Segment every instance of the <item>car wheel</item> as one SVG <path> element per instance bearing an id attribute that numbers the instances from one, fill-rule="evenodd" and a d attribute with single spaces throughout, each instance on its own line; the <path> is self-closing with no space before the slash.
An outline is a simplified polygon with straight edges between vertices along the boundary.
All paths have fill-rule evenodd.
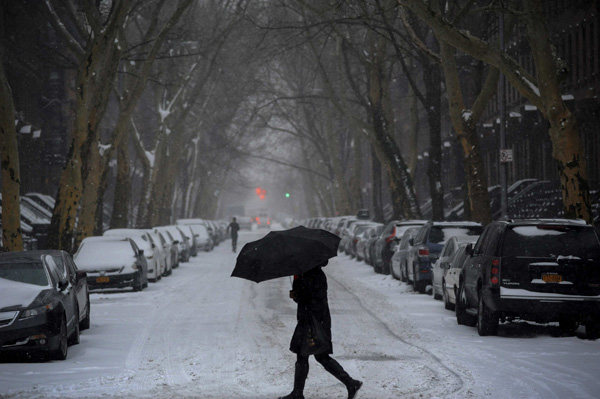
<path id="1" fill-rule="evenodd" d="M 456 318 L 459 325 L 473 326 L 477 323 L 477 319 L 475 316 L 471 315 L 466 312 L 466 300 L 464 292 L 464 287 L 461 282 L 456 296 L 455 311 Z"/>
<path id="2" fill-rule="evenodd" d="M 397 276 L 394 270 L 393 264 L 391 264 L 390 268 L 390 272 L 391 276 L 395 279 L 399 279 L 399 276 Z"/>
<path id="3" fill-rule="evenodd" d="M 590 340 L 595 340 L 599 338 L 600 338 L 600 321 L 596 320 L 597 321 L 591 321 L 586 323 L 585 326 L 586 338 Z"/>
<path id="4" fill-rule="evenodd" d="M 578 326 L 578 325 L 577 321 L 566 317 L 560 317 L 559 320 L 559 327 L 560 329 L 563 333 L 572 334 L 574 333 Z"/>
<path id="5" fill-rule="evenodd" d="M 50 352 L 51 359 L 58 360 L 64 360 L 67 358 L 68 350 L 68 343 L 67 330 L 66 317 L 63 315 L 61 322 L 61 326 L 59 334 L 59 343 L 58 348 Z"/>
<path id="6" fill-rule="evenodd" d="M 75 322 L 75 330 L 68 338 L 68 345 L 76 345 L 80 343 L 80 327 L 79 322 Z M 79 309 L 77 306 L 75 315 L 77 320 L 79 316 Z"/>
<path id="7" fill-rule="evenodd" d="M 445 281 L 443 281 L 442 284 L 442 295 L 445 309 L 450 310 L 454 310 L 454 305 L 451 303 L 450 303 L 446 285 Z"/>
<path id="8" fill-rule="evenodd" d="M 375 263 L 374 265 L 374 269 L 375 273 L 380 274 L 381 274 L 381 267 L 379 263 Z"/>
<path id="9" fill-rule="evenodd" d="M 140 274 L 137 274 L 134 280 L 132 287 L 134 292 L 138 292 L 143 290 L 143 287 L 142 278 Z"/>
<path id="10" fill-rule="evenodd" d="M 441 300 L 442 299 L 442 295 L 436 291 L 435 284 L 433 282 L 434 279 L 432 275 L 432 285 L 433 299 L 437 300 Z"/>
<path id="11" fill-rule="evenodd" d="M 478 333 L 480 336 L 497 335 L 498 328 L 499 322 L 499 318 L 497 314 L 490 309 L 485 303 L 483 297 L 481 290 L 478 296 L 478 304 L 477 327 Z"/>
<path id="12" fill-rule="evenodd" d="M 87 299 L 86 314 L 83 320 L 81 321 L 80 322 L 80 327 L 79 325 L 80 330 L 85 330 L 90 328 L 90 311 L 91 313 L 89 297 L 88 295 Z"/>

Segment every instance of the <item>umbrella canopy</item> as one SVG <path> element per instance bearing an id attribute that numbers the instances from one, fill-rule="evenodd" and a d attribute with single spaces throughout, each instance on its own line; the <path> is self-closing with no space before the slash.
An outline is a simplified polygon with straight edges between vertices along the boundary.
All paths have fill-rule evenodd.
<path id="1" fill-rule="evenodd" d="M 278 231 L 272 231 L 259 240 L 248 243 L 242 248 L 231 276 L 247 279 L 255 282 L 259 282 L 275 278 L 301 274 L 325 262 L 329 259 L 337 255 L 338 246 L 341 238 L 325 230 L 308 228 L 300 226 L 288 230 Z"/>

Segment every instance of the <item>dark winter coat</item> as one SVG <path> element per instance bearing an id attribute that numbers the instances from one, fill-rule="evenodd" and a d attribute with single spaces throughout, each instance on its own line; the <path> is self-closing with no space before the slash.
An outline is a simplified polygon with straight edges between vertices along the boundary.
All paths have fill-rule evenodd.
<path id="1" fill-rule="evenodd" d="M 231 231 L 231 236 L 234 237 L 234 236 L 237 237 L 238 233 L 238 232 L 240 229 L 240 227 L 238 223 L 236 222 L 232 222 L 228 225 L 227 230 L 227 231 Z"/>
<path id="2" fill-rule="evenodd" d="M 304 330 L 310 316 L 310 311 L 314 314 L 316 318 L 321 324 L 329 337 L 331 337 L 331 318 L 328 305 L 327 292 L 327 279 L 321 267 L 315 267 L 294 280 L 293 285 L 293 291 L 298 304 L 297 315 L 297 319 L 298 323 L 295 329 L 290 345 L 290 350 L 295 353 L 299 353 L 303 342 Z M 329 339 L 329 349 L 326 353 L 333 354 L 331 339 Z"/>

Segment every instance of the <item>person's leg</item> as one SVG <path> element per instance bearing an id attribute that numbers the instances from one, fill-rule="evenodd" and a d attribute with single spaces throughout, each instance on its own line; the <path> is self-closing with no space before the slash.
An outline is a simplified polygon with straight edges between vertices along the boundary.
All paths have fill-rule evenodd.
<path id="1" fill-rule="evenodd" d="M 297 360 L 295 364 L 294 385 L 293 390 L 290 394 L 278 399 L 304 399 L 303 392 L 305 384 L 309 369 L 308 357 L 297 354 Z"/>
<path id="2" fill-rule="evenodd" d="M 343 383 L 346 387 L 348 391 L 348 399 L 354 399 L 356 396 L 356 394 L 362 385 L 362 381 L 355 380 L 349 376 L 349 375 L 337 361 L 326 354 L 315 355 L 315 360 L 321 364 L 325 369 L 327 371 Z"/>
<path id="3" fill-rule="evenodd" d="M 236 235 L 232 235 L 232 249 L 234 253 L 236 251 L 237 241 L 237 233 Z"/>

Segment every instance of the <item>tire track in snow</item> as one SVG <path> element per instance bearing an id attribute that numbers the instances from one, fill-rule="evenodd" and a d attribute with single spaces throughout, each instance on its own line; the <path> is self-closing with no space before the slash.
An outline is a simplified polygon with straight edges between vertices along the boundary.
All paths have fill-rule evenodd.
<path id="1" fill-rule="evenodd" d="M 407 359 L 401 355 L 399 360 L 409 360 L 414 370 L 404 369 L 406 373 L 422 374 L 421 380 L 426 383 L 413 388 L 399 387 L 402 396 L 411 395 L 416 397 L 439 396 L 446 397 L 450 396 L 461 397 L 468 397 L 468 390 L 471 383 L 466 383 L 467 375 L 462 375 L 447 365 L 437 356 L 425 347 L 410 341 L 396 331 L 373 310 L 373 304 L 362 298 L 349 288 L 349 282 L 342 282 L 335 272 L 327 274 L 329 280 L 339 287 L 342 291 L 330 288 L 330 296 L 340 297 L 342 292 L 350 296 L 364 312 L 366 316 L 356 316 L 362 318 L 361 323 L 364 327 L 371 326 L 375 337 L 378 331 L 382 331 L 390 337 L 408 347 L 414 355 Z M 399 359 L 385 355 L 367 354 L 367 360 L 384 361 L 393 361 Z M 374 303 L 381 306 L 385 299 L 377 298 Z M 361 292 L 369 288 L 361 287 Z M 393 306 L 386 305 L 386 307 L 393 309 Z M 354 358 L 351 354 L 348 359 Z M 335 307 L 331 310 L 335 313 Z"/>

